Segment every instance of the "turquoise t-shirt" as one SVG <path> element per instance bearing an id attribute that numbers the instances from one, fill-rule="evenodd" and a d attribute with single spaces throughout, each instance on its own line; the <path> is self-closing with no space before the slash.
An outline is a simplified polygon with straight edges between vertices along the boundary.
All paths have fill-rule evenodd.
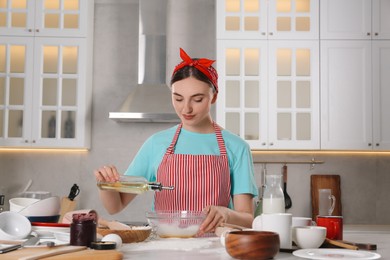
<path id="1" fill-rule="evenodd" d="M 231 195 L 242 194 L 251 194 L 256 197 L 258 193 L 254 177 L 254 171 L 252 157 L 249 145 L 242 139 L 238 136 L 226 130 L 222 130 L 222 134 L 227 152 L 230 170 L 231 184 Z M 177 128 L 175 125 L 174 127 L 158 132 L 147 139 L 140 149 L 132 162 L 126 171 L 124 175 L 141 176 L 145 177 L 148 181 L 152 182 L 156 181 L 157 170 L 167 149 L 171 143 Z M 218 144 L 215 133 L 205 134 L 197 133 L 188 131 L 182 128 L 175 147 L 175 154 L 189 154 L 196 155 L 200 154 L 211 155 L 219 155 L 220 153 Z"/>

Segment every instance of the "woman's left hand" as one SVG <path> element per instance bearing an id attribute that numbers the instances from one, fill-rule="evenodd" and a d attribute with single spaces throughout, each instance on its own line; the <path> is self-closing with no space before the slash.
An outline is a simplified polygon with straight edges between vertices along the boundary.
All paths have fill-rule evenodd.
<path id="1" fill-rule="evenodd" d="M 200 227 L 199 235 L 210 232 L 214 232 L 215 231 L 217 227 L 221 226 L 222 223 L 224 223 L 228 222 L 229 214 L 230 210 L 226 207 L 218 206 L 206 206 L 203 211 L 207 214 L 207 215 Z"/>

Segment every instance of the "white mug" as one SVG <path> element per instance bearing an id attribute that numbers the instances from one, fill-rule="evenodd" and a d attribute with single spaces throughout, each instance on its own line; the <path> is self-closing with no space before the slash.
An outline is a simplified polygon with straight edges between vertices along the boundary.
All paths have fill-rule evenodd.
<path id="1" fill-rule="evenodd" d="M 292 213 L 270 213 L 268 214 L 263 214 L 255 218 L 251 227 L 255 230 L 266 231 L 270 231 L 275 232 L 279 234 L 280 242 L 280 248 L 284 249 L 288 249 L 292 248 Z"/>
<path id="2" fill-rule="evenodd" d="M 331 189 L 320 189 L 318 190 L 319 194 L 319 198 L 318 203 L 319 201 L 319 215 L 324 216 L 331 216 L 335 207 L 335 204 L 336 200 L 335 196 L 331 194 Z"/>
<path id="3" fill-rule="evenodd" d="M 307 217 L 292 217 L 292 227 L 299 226 L 314 226 L 317 224 L 311 218 Z"/>

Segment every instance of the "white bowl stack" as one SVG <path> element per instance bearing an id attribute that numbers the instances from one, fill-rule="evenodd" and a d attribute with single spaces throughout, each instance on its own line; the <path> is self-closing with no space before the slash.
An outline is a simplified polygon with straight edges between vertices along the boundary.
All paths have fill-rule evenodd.
<path id="1" fill-rule="evenodd" d="M 38 222 L 57 222 L 58 220 L 57 216 L 59 216 L 61 206 L 59 197 L 53 196 L 48 198 L 40 200 L 41 199 L 27 198 L 13 198 L 9 200 L 10 206 L 10 211 L 17 212 L 25 216 L 31 220 L 34 219 L 34 221 L 39 220 Z"/>

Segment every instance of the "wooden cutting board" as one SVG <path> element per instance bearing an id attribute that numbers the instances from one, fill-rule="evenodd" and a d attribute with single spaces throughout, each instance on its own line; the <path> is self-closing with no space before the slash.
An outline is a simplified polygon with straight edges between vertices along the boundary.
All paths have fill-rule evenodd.
<path id="1" fill-rule="evenodd" d="M 315 220 L 318 213 L 319 204 L 318 199 L 319 195 L 318 193 L 318 189 L 330 189 L 332 190 L 331 194 L 335 196 L 336 200 L 335 206 L 334 210 L 332 214 L 334 216 L 342 216 L 341 190 L 340 185 L 340 175 L 311 175 L 311 189 L 312 211 L 312 219 Z"/>
<path id="2" fill-rule="evenodd" d="M 121 252 L 114 250 L 101 250 L 85 249 L 80 251 L 62 254 L 54 256 L 42 258 L 39 259 L 52 260 L 78 260 L 76 259 L 85 260 L 89 259 L 98 260 L 108 260 L 106 259 L 115 260 L 120 260 L 123 258 L 123 254 Z M 60 246 L 50 248 L 48 247 L 38 247 L 24 248 L 9 252 L 4 254 L 0 254 L 0 260 L 16 260 L 22 257 L 32 256 L 39 253 L 48 252 L 51 250 L 55 250 L 61 248 L 61 246 Z"/>

